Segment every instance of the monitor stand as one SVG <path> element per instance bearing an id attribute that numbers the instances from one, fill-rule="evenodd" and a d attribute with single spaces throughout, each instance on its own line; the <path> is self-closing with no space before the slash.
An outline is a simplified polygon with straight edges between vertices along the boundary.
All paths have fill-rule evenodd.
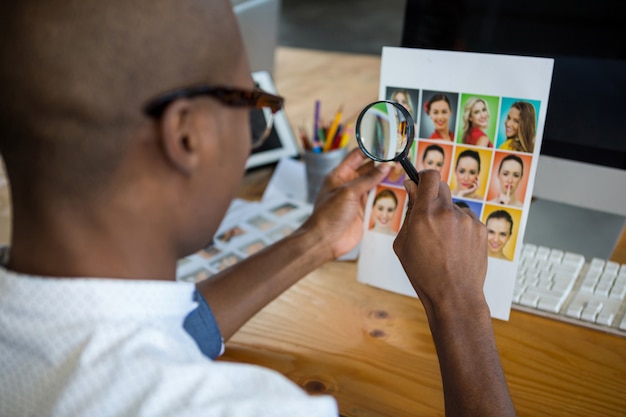
<path id="1" fill-rule="evenodd" d="M 524 242 L 581 254 L 589 260 L 595 257 L 603 259 L 609 259 L 614 250 L 626 222 L 626 217 L 542 199 L 535 199 L 531 204 L 524 238 Z"/>

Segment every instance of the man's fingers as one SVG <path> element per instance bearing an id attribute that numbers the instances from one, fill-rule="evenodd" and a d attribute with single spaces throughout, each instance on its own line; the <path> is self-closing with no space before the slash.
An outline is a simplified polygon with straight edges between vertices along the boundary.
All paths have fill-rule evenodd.
<path id="1" fill-rule="evenodd" d="M 367 158 L 359 148 L 353 148 L 347 155 L 338 167 L 338 170 L 343 170 L 356 171 L 363 163 Z"/>
<path id="2" fill-rule="evenodd" d="M 361 194 L 365 193 L 377 185 L 389 174 L 391 167 L 386 164 L 381 164 L 376 166 L 370 166 L 370 169 L 365 169 L 361 171 L 359 176 L 350 183 L 351 186 L 357 194 Z"/>
<path id="3" fill-rule="evenodd" d="M 433 170 L 425 170 L 419 173 L 420 180 L 417 186 L 417 203 L 430 204 L 430 202 L 435 201 L 439 197 L 441 185 L 441 181 L 440 172 Z"/>

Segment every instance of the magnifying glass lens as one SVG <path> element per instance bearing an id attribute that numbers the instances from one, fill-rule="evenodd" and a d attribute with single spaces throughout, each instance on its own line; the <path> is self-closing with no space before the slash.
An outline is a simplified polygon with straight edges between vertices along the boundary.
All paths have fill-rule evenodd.
<path id="1" fill-rule="evenodd" d="M 400 162 L 407 172 L 410 178 L 417 182 L 417 173 L 414 167 L 407 159 L 407 154 L 412 144 L 414 135 L 414 122 L 409 112 L 398 103 L 390 101 L 379 101 L 370 104 L 364 108 L 357 119 L 356 129 L 356 138 L 360 147 L 367 156 L 376 161 L 383 162 L 396 161 Z"/>

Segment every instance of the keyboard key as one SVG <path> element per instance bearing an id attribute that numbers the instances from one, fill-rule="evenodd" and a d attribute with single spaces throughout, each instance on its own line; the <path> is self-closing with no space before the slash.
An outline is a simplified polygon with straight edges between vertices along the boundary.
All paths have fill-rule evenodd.
<path id="1" fill-rule="evenodd" d="M 615 299 L 624 300 L 624 299 L 626 295 L 626 284 L 616 283 L 610 292 L 609 297 Z"/>
<path id="2" fill-rule="evenodd" d="M 603 281 L 601 280 L 598 284 L 595 289 L 594 294 L 600 295 L 604 297 L 608 297 L 612 286 L 612 281 Z"/>
<path id="3" fill-rule="evenodd" d="M 544 270 L 540 272 L 539 277 L 540 281 L 551 281 L 555 274 L 553 271 L 548 270 Z"/>
<path id="4" fill-rule="evenodd" d="M 615 313 L 611 311 L 602 311 L 598 316 L 596 320 L 597 323 L 600 324 L 604 325 L 609 326 L 611 325 L 615 317 Z"/>
<path id="5" fill-rule="evenodd" d="M 586 280 L 587 278 L 594 281 L 595 282 L 597 282 L 602 274 L 601 270 L 593 269 L 589 269 L 585 275 Z"/>
<path id="6" fill-rule="evenodd" d="M 566 315 L 572 317 L 579 319 L 580 319 L 583 310 L 585 306 L 584 303 L 580 302 L 575 302 L 570 305 L 567 311 Z"/>
<path id="7" fill-rule="evenodd" d="M 593 293 L 597 284 L 597 280 L 589 277 L 586 277 L 582 283 L 581 287 L 581 291 L 591 293 Z"/>
<path id="8" fill-rule="evenodd" d="M 535 255 L 537 250 L 537 246 L 532 244 L 526 244 L 523 246 L 522 255 L 525 257 L 534 258 Z"/>
<path id="9" fill-rule="evenodd" d="M 606 262 L 605 261 L 605 260 L 597 258 L 593 258 L 590 264 L 590 269 L 598 270 L 602 271 L 604 268 Z"/>
<path id="10" fill-rule="evenodd" d="M 567 252 L 564 256 L 562 262 L 562 264 L 572 265 L 577 267 L 578 268 L 582 268 L 583 264 L 584 266 L 585 259 L 583 255 Z"/>
<path id="11" fill-rule="evenodd" d="M 526 306 L 535 308 L 536 307 L 539 300 L 539 296 L 536 294 L 528 293 L 524 293 L 520 298 L 519 303 Z"/>
<path id="12" fill-rule="evenodd" d="M 552 289 L 558 291 L 566 295 L 570 293 L 574 286 L 575 280 L 569 277 L 559 275 L 555 276 L 554 283 Z"/>
<path id="13" fill-rule="evenodd" d="M 604 269 L 605 273 L 612 274 L 616 276 L 619 270 L 620 265 L 616 262 L 611 261 L 607 261 L 605 266 Z"/>
<path id="14" fill-rule="evenodd" d="M 603 307 L 603 303 L 595 300 L 591 300 L 585 307 L 581 315 L 581 319 L 587 321 L 591 322 L 595 322 L 597 315 L 601 312 Z"/>
<path id="15" fill-rule="evenodd" d="M 549 248 L 541 246 L 540 245 L 537 249 L 535 257 L 538 260 L 547 260 L 551 252 Z"/>
<path id="16" fill-rule="evenodd" d="M 553 313 L 557 313 L 560 309 L 563 303 L 563 298 L 549 297 L 545 297 L 541 297 L 537 305 L 537 308 L 546 311 L 548 311 Z"/>
<path id="17" fill-rule="evenodd" d="M 563 260 L 564 252 L 560 250 L 552 249 L 550 252 L 549 258 L 548 258 L 551 262 L 556 263 L 561 263 L 562 258 Z"/>

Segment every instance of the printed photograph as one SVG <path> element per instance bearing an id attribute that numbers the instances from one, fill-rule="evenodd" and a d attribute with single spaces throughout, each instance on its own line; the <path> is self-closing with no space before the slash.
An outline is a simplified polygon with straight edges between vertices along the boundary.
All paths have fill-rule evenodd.
<path id="1" fill-rule="evenodd" d="M 225 244 L 227 244 L 236 237 L 244 235 L 247 232 L 239 226 L 235 226 L 227 230 L 216 237 L 217 240 Z"/>
<path id="2" fill-rule="evenodd" d="M 443 182 L 448 182 L 453 152 L 453 144 L 436 143 L 428 141 L 420 140 L 417 146 L 417 162 L 416 167 L 418 171 L 425 169 L 433 169 L 439 171 Z"/>
<path id="3" fill-rule="evenodd" d="M 499 259 L 513 261 L 521 217 L 521 210 L 511 209 L 509 208 L 505 209 L 496 206 L 486 205 L 482 220 L 487 229 L 488 249 L 488 256 Z"/>
<path id="4" fill-rule="evenodd" d="M 458 94 L 449 92 L 429 91 L 425 90 L 422 95 L 423 104 L 421 108 L 420 127 L 418 136 L 421 138 L 454 142 L 455 138 L 454 130 L 456 125 L 458 101 Z"/>
<path id="5" fill-rule="evenodd" d="M 242 253 L 244 253 L 248 256 L 252 255 L 257 252 L 261 250 L 267 246 L 265 242 L 260 239 L 259 239 L 243 246 L 239 249 Z"/>
<path id="6" fill-rule="evenodd" d="M 455 153 L 453 172 L 450 183 L 450 188 L 454 197 L 466 199 L 483 199 L 485 195 L 485 191 L 487 187 L 486 183 L 489 176 L 489 171 L 491 164 L 492 152 L 487 149 L 482 149 L 471 147 L 457 146 Z"/>
<path id="7" fill-rule="evenodd" d="M 369 230 L 373 232 L 390 235 L 396 235 L 400 228 L 405 201 L 407 196 L 405 190 L 379 185 L 376 190 L 372 205 L 370 217 Z"/>
<path id="8" fill-rule="evenodd" d="M 280 217 L 284 216 L 293 211 L 298 207 L 291 203 L 285 203 L 271 210 L 271 211 L 275 216 Z"/>
<path id="9" fill-rule="evenodd" d="M 522 100 L 504 97 L 502 100 L 502 107 L 500 117 L 500 124 L 498 132 L 497 147 L 498 149 L 529 153 L 533 153 L 536 135 L 540 102 L 535 100 Z"/>
<path id="10" fill-rule="evenodd" d="M 532 158 L 531 154 L 521 154 L 495 151 L 494 156 L 490 184 L 487 196 L 487 200 L 491 203 L 517 207 L 523 207 L 528 184 L 528 180 Z"/>
<path id="11" fill-rule="evenodd" d="M 270 229 L 275 226 L 275 223 L 261 215 L 258 215 L 248 220 L 248 223 L 258 229 L 262 231 L 265 231 Z"/>
<path id="12" fill-rule="evenodd" d="M 495 96 L 491 96 L 468 94 L 462 94 L 461 97 L 459 120 L 457 130 L 457 143 L 468 145 L 493 148 L 494 144 L 499 104 L 499 97 Z"/>

